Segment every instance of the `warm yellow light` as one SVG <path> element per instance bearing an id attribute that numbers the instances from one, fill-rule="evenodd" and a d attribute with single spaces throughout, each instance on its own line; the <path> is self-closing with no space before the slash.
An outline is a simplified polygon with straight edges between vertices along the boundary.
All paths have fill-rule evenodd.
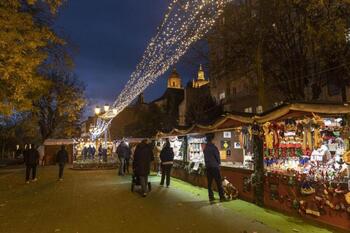
<path id="1" fill-rule="evenodd" d="M 95 108 L 95 114 L 98 115 L 101 113 L 101 108 L 97 106 Z"/>
<path id="2" fill-rule="evenodd" d="M 105 112 L 109 111 L 109 107 L 110 109 L 109 105 L 105 104 L 104 106 L 104 110 Z"/>

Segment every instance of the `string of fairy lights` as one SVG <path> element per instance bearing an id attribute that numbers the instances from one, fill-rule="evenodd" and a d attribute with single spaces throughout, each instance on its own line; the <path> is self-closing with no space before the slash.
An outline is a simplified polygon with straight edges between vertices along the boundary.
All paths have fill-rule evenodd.
<path id="1" fill-rule="evenodd" d="M 161 24 L 158 28 L 156 35 L 151 39 L 140 61 L 135 70 L 131 75 L 129 80 L 109 111 L 106 112 L 98 118 L 96 125 L 91 132 L 92 138 L 97 138 L 106 130 L 114 117 L 116 116 L 150 85 L 156 81 L 158 77 L 165 73 L 171 66 L 177 63 L 190 47 L 195 42 L 204 36 L 212 28 L 219 17 L 223 12 L 225 5 L 234 0 L 172 0 L 168 7 L 167 11 Z"/>

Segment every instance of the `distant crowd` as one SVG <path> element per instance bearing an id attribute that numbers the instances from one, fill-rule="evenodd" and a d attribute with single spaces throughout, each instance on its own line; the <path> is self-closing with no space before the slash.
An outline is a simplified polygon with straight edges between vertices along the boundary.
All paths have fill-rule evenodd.
<path id="1" fill-rule="evenodd" d="M 151 171 L 151 165 L 154 164 L 153 170 L 157 172 L 161 176 L 160 185 L 170 187 L 171 173 L 174 161 L 174 152 L 172 147 L 171 147 L 169 139 L 166 139 L 164 146 L 151 144 L 149 140 L 145 139 L 135 146 L 136 147 L 131 148 L 126 140 L 121 141 L 115 151 L 119 161 L 119 168 L 118 172 L 119 176 L 124 176 L 125 174 L 129 174 L 130 161 L 132 161 L 132 185 L 137 185 L 141 186 L 141 193 L 143 197 L 146 197 L 151 189 L 150 182 L 148 182 L 148 177 Z M 213 134 L 207 134 L 207 143 L 204 150 L 204 156 L 208 185 L 208 195 L 211 202 L 215 200 L 212 185 L 213 181 L 215 181 L 219 193 L 220 201 L 226 201 L 225 197 L 220 170 L 220 156 L 218 148 L 212 143 L 213 139 Z M 24 162 L 26 166 L 25 181 L 28 184 L 37 181 L 36 174 L 40 158 L 39 152 L 35 145 L 32 144 L 23 151 Z M 68 152 L 63 144 L 56 155 L 56 162 L 58 165 L 58 180 L 63 182 L 63 174 L 65 165 L 68 161 Z M 84 147 L 82 153 L 84 159 L 89 158 L 93 160 L 97 150 L 92 146 Z M 107 161 L 107 150 L 100 145 L 98 149 L 98 156 L 100 160 Z"/>

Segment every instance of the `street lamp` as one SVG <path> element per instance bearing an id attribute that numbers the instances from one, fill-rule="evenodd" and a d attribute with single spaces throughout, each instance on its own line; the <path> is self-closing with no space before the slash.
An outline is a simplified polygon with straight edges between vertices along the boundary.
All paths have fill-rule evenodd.
<path id="1" fill-rule="evenodd" d="M 113 108 L 113 114 L 116 115 L 117 115 L 118 111 L 117 108 Z"/>
<path id="2" fill-rule="evenodd" d="M 110 108 L 108 104 L 105 104 L 104 107 L 104 111 L 107 112 L 108 112 L 109 108 Z"/>
<path id="3" fill-rule="evenodd" d="M 101 113 L 101 108 L 97 106 L 95 108 L 95 114 L 98 115 Z"/>

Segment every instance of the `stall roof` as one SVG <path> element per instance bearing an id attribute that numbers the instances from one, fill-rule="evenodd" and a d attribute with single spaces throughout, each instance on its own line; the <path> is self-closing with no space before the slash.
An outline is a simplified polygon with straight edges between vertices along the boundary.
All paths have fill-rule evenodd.
<path id="1" fill-rule="evenodd" d="M 260 115 L 250 116 L 250 117 L 245 114 L 227 114 L 223 116 L 217 120 L 212 124 L 208 125 L 202 125 L 196 124 L 186 129 L 174 129 L 168 133 L 158 132 L 157 137 L 181 136 L 195 134 L 203 134 L 211 132 L 227 130 L 237 128 L 243 126 L 247 124 L 251 124 L 255 121 L 259 123 L 264 123 L 270 121 L 277 121 L 292 118 L 311 117 L 315 114 L 323 116 L 337 116 L 345 114 L 350 114 L 350 106 L 347 104 L 321 104 L 299 103 L 290 104 L 282 105 L 266 113 Z"/>
<path id="2" fill-rule="evenodd" d="M 75 142 L 75 140 L 73 139 L 47 139 L 44 141 L 44 145 L 65 145 L 74 144 Z"/>
<path id="3" fill-rule="evenodd" d="M 294 104 L 283 105 L 279 107 L 268 113 L 253 117 L 253 120 L 259 123 L 264 123 L 270 121 L 277 121 L 292 118 L 311 117 L 315 114 L 323 116 L 337 116 L 350 113 L 350 106 L 347 104 L 321 104 L 299 103 L 292 103 Z"/>
<path id="4" fill-rule="evenodd" d="M 203 134 L 211 132 L 220 131 L 226 129 L 232 129 L 240 127 L 243 125 L 253 123 L 253 119 L 249 117 L 238 115 L 228 114 L 224 116 L 223 116 L 216 121 L 212 124 L 208 125 L 204 125 L 196 124 L 186 129 L 174 129 L 171 131 L 167 133 L 162 132 L 158 132 L 157 136 L 158 138 L 172 136 L 180 136 L 198 134 Z"/>

